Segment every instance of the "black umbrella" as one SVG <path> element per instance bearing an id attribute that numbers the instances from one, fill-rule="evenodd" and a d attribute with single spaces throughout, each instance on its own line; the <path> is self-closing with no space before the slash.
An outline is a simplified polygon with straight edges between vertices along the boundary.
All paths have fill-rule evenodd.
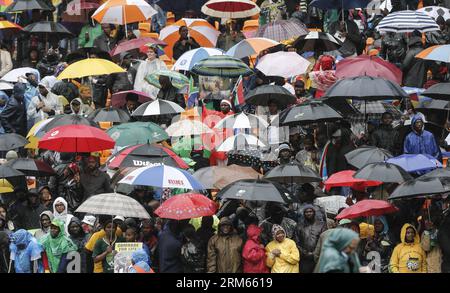
<path id="1" fill-rule="evenodd" d="M 349 164 L 359 169 L 370 163 L 374 163 L 383 162 L 394 156 L 387 150 L 375 147 L 369 147 L 363 146 L 365 147 L 360 147 L 356 149 L 345 154 L 346 159 Z"/>
<path id="2" fill-rule="evenodd" d="M 279 107 L 285 107 L 290 104 L 296 103 L 296 97 L 290 93 L 287 89 L 281 86 L 275 85 L 262 85 L 248 92 L 245 98 L 245 102 L 248 104 L 263 106 L 267 106 L 269 101 L 274 100 L 277 102 Z"/>
<path id="3" fill-rule="evenodd" d="M 42 133 L 46 133 L 52 129 L 59 126 L 68 125 L 86 125 L 96 127 L 98 128 L 98 125 L 94 122 L 93 121 L 78 115 L 61 114 L 54 117 L 53 120 L 46 124 L 39 132 L 40 134 Z"/>
<path id="4" fill-rule="evenodd" d="M 39 9 L 37 10 L 51 11 L 53 8 L 41 0 L 18 0 L 8 6 L 5 12 L 13 12 L 30 10 Z"/>
<path id="5" fill-rule="evenodd" d="M 356 178 L 369 180 L 376 181 L 380 181 L 384 183 L 398 183 L 407 181 L 413 179 L 409 173 L 408 173 L 402 168 L 394 164 L 383 162 L 378 163 L 372 163 L 367 165 L 355 173 L 352 177 Z"/>
<path id="6" fill-rule="evenodd" d="M 6 178 L 5 179 L 11 178 L 15 178 L 25 176 L 25 174 L 9 166 L 3 165 L 1 165 L 0 168 L 0 179 Z"/>
<path id="7" fill-rule="evenodd" d="M 123 123 L 128 122 L 130 119 L 130 115 L 125 111 L 121 109 L 109 107 L 105 107 L 105 108 L 98 109 L 91 113 L 87 118 L 90 119 L 95 122 L 104 122 Z"/>
<path id="8" fill-rule="evenodd" d="M 312 102 L 306 102 L 284 110 L 279 114 L 279 122 L 283 125 L 305 125 L 313 123 L 322 122 L 330 122 L 338 120 L 344 118 L 332 108 L 326 104 L 322 102 L 310 101 Z"/>
<path id="9" fill-rule="evenodd" d="M 20 148 L 24 146 L 29 143 L 29 141 L 21 135 L 13 133 L 9 133 L 5 134 L 0 134 L 0 151 L 7 151 Z"/>
<path id="10" fill-rule="evenodd" d="M 9 161 L 5 165 L 15 169 L 22 172 L 27 176 L 46 177 L 55 175 L 55 172 L 52 167 L 45 162 L 41 160 L 37 160 L 25 158 L 20 158 Z"/>
<path id="11" fill-rule="evenodd" d="M 292 202 L 292 200 L 288 190 L 283 187 L 278 183 L 260 179 L 256 180 L 250 179 L 246 179 L 244 180 L 240 180 L 232 183 L 223 188 L 216 196 L 219 198 L 228 199 L 250 200 L 253 201 L 267 201 L 274 202 L 287 203 Z"/>
<path id="12" fill-rule="evenodd" d="M 423 92 L 422 95 L 428 97 L 435 99 L 450 101 L 450 83 L 439 83 L 430 87 Z"/>
<path id="13" fill-rule="evenodd" d="M 442 194 L 450 191 L 450 190 L 440 179 L 436 178 L 420 178 L 407 181 L 399 185 L 388 198 L 389 200 L 409 198 L 424 197 L 437 194 Z"/>
<path id="14" fill-rule="evenodd" d="M 341 114 L 342 116 L 347 117 L 347 116 L 361 114 L 361 112 L 351 104 L 346 101 L 341 100 L 329 99 L 324 99 L 320 98 L 322 99 L 317 99 L 317 101 L 322 101 L 323 103 L 328 105 L 335 110 Z"/>
<path id="15" fill-rule="evenodd" d="M 70 36 L 72 36 L 72 33 L 65 27 L 59 23 L 50 21 L 39 21 L 41 22 L 36 22 L 31 24 L 24 27 L 24 31 L 28 32 L 32 34 L 40 34 L 53 35 L 57 35 L 61 37 Z"/>
<path id="16" fill-rule="evenodd" d="M 439 178 L 450 179 L 450 168 L 438 168 L 421 176 L 418 178 Z"/>
<path id="17" fill-rule="evenodd" d="M 293 44 L 293 46 L 302 52 L 307 52 L 309 51 L 316 52 L 333 51 L 339 49 L 341 46 L 340 42 L 331 35 L 327 33 L 321 32 L 310 32 L 306 35 L 298 37 Z"/>
<path id="18" fill-rule="evenodd" d="M 321 182 L 322 178 L 318 174 L 308 167 L 298 164 L 294 163 L 291 163 L 278 166 L 269 171 L 264 177 L 264 178 L 272 181 L 276 181 L 282 183 L 297 183 L 301 184 L 315 182 Z"/>

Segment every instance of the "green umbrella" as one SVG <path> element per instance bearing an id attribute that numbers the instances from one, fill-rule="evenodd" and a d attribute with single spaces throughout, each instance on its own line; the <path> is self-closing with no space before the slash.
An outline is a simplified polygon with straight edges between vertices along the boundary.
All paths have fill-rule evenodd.
<path id="1" fill-rule="evenodd" d="M 247 76 L 252 74 L 253 72 L 246 64 L 239 59 L 230 56 L 224 55 L 219 55 L 215 56 L 211 56 L 199 62 L 193 67 L 191 71 L 199 75 L 208 76 L 213 76 L 230 77 L 230 78 L 242 76 Z"/>
<path id="2" fill-rule="evenodd" d="M 199 146 L 203 145 L 203 143 L 200 137 L 198 136 L 197 136 L 192 139 L 189 137 L 181 137 L 178 141 L 174 142 L 172 146 L 172 150 L 178 155 L 181 157 L 185 158 L 189 158 L 194 147 L 195 146 Z M 211 153 L 209 149 L 208 151 L 205 147 L 203 157 L 205 158 L 209 158 Z"/>
<path id="3" fill-rule="evenodd" d="M 159 142 L 165 140 L 169 138 L 167 134 L 161 127 L 154 123 L 150 122 L 133 122 L 129 123 L 125 123 L 120 125 L 114 126 L 107 131 L 107 134 L 116 142 L 116 146 L 121 147 L 140 144 L 149 143 Z"/>
<path id="4" fill-rule="evenodd" d="M 163 75 L 169 77 L 173 86 L 179 89 L 180 89 L 184 87 L 189 84 L 189 79 L 184 75 L 175 71 L 165 70 L 159 70 L 155 72 L 146 76 L 145 81 L 158 88 L 162 88 L 159 82 L 159 76 Z"/>

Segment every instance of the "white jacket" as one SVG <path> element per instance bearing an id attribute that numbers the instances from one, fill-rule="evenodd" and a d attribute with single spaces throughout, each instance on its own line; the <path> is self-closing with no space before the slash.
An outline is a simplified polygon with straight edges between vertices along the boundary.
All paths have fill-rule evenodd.
<path id="1" fill-rule="evenodd" d="M 12 70 L 13 66 L 11 55 L 8 51 L 1 49 L 0 50 L 0 78 L 2 77 L 11 70 Z"/>
<path id="2" fill-rule="evenodd" d="M 40 121 L 48 118 L 49 117 L 47 113 L 43 112 L 43 110 L 36 111 L 37 106 L 40 101 L 44 102 L 45 106 L 50 108 L 55 111 L 55 115 L 62 114 L 63 112 L 63 106 L 61 105 L 59 97 L 54 94 L 49 92 L 46 97 L 40 95 L 33 97 L 28 107 L 27 112 L 27 116 L 28 120 L 33 122 L 35 124 Z"/>

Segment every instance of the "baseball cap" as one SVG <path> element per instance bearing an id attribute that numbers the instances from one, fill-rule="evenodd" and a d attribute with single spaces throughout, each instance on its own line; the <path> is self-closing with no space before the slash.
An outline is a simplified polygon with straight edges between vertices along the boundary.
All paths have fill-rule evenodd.
<path id="1" fill-rule="evenodd" d="M 116 220 L 125 221 L 125 218 L 122 216 L 118 215 L 114 217 L 113 220 L 113 221 Z"/>
<path id="2" fill-rule="evenodd" d="M 83 217 L 82 223 L 83 223 L 87 224 L 91 226 L 94 226 L 96 221 L 96 217 L 91 215 L 87 215 Z"/>

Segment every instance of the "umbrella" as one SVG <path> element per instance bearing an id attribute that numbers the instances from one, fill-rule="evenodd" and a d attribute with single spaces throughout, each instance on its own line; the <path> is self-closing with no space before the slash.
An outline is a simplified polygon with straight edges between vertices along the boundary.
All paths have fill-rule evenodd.
<path id="1" fill-rule="evenodd" d="M 0 81 L 0 90 L 3 91 L 7 90 L 11 90 L 13 89 L 13 85 L 7 82 Z"/>
<path id="2" fill-rule="evenodd" d="M 199 121 L 195 120 L 187 120 L 185 119 L 171 124 L 166 130 L 167 133 L 172 137 L 188 136 L 195 135 L 199 135 L 207 133 L 214 133 L 214 131 L 212 130 L 203 123 Z"/>
<path id="3" fill-rule="evenodd" d="M 170 149 L 156 144 L 139 144 L 124 148 L 110 158 L 107 162 L 108 167 L 111 169 L 119 168 L 136 167 L 163 165 L 167 165 L 184 169 L 188 169 L 190 167 Z"/>
<path id="4" fill-rule="evenodd" d="M 117 55 L 123 52 L 126 52 L 131 50 L 138 49 L 143 46 L 147 44 L 154 44 L 163 46 L 167 45 L 166 43 L 160 40 L 149 37 L 140 37 L 142 38 L 138 38 L 124 41 L 119 43 L 114 49 L 110 51 L 110 55 L 113 56 Z"/>
<path id="5" fill-rule="evenodd" d="M 49 123 L 49 122 L 53 120 L 53 118 L 47 118 L 49 119 L 42 120 L 38 122 L 34 125 L 32 127 L 29 131 L 26 137 L 27 138 L 29 142 L 28 144 L 24 146 L 24 148 L 35 149 L 39 148 L 38 147 L 38 142 L 40 138 L 39 136 L 42 136 L 46 133 L 39 133 L 42 127 Z"/>
<path id="6" fill-rule="evenodd" d="M 159 82 L 159 78 L 161 75 L 169 77 L 171 82 L 173 86 L 179 89 L 183 88 L 184 87 L 189 84 L 189 79 L 184 75 L 175 71 L 167 70 L 160 70 L 148 75 L 145 77 L 145 81 L 154 86 L 158 88 L 162 88 Z"/>
<path id="7" fill-rule="evenodd" d="M 215 166 L 205 167 L 198 170 L 192 176 L 197 179 L 201 183 L 204 188 L 209 189 L 222 189 L 227 185 L 233 182 L 243 179 L 259 179 L 262 175 L 250 167 L 245 167 L 232 164 L 228 166 Z"/>
<path id="8" fill-rule="evenodd" d="M 419 107 L 415 107 L 416 110 L 428 116 L 426 112 L 430 113 L 434 111 L 443 111 L 447 112 L 450 108 L 449 101 L 442 100 L 436 99 L 432 99 L 424 101 L 423 101 Z"/>
<path id="9" fill-rule="evenodd" d="M 17 0 L 9 6 L 8 7 L 5 11 L 6 12 L 16 12 L 28 10 L 32 10 L 36 9 L 46 11 L 51 11 L 52 7 L 48 6 L 44 1 L 40 0 Z"/>
<path id="10" fill-rule="evenodd" d="M 204 4 L 201 9 L 201 12 L 206 15 L 218 18 L 225 18 L 230 19 L 245 18 L 250 17 L 260 12 L 260 9 L 257 4 L 250 0 L 210 0 Z"/>
<path id="11" fill-rule="evenodd" d="M 67 36 L 72 36 L 72 33 L 65 27 L 61 24 L 56 22 L 50 21 L 40 21 L 38 22 L 32 23 L 23 28 L 24 31 L 33 34 L 45 34 L 58 35 L 62 37 Z"/>
<path id="12" fill-rule="evenodd" d="M 397 84 L 391 81 L 380 78 L 367 76 L 361 76 L 359 77 L 355 77 L 338 80 L 334 85 L 329 88 L 325 94 L 324 98 L 343 99 L 352 99 L 370 101 L 376 100 L 409 98 L 408 94 Z"/>
<path id="13" fill-rule="evenodd" d="M 283 125 L 307 125 L 312 123 L 325 122 L 330 122 L 338 120 L 344 118 L 332 108 L 323 102 L 312 101 L 310 102 L 306 102 L 286 109 L 282 111 L 279 115 L 279 122 Z M 275 122 L 272 124 L 276 124 Z"/>
<path id="14" fill-rule="evenodd" d="M 310 51 L 317 52 L 331 51 L 336 50 L 340 48 L 340 43 L 331 35 L 327 33 L 321 32 L 316 32 L 312 31 L 305 35 L 298 37 L 293 44 L 293 46 L 302 52 L 306 52 Z"/>
<path id="15" fill-rule="evenodd" d="M 83 60 L 75 62 L 67 67 L 59 74 L 57 78 L 61 80 L 64 79 L 72 79 L 84 77 L 89 76 L 104 75 L 108 75 L 114 73 L 126 72 L 123 68 L 112 62 L 104 59 L 94 58 L 88 58 Z"/>
<path id="16" fill-rule="evenodd" d="M 59 152 L 75 152 L 79 153 L 86 152 L 93 152 L 110 149 L 114 148 L 115 142 L 106 133 L 99 129 L 94 127 L 83 125 L 63 125 L 65 126 L 60 126 L 53 129 L 49 132 L 39 141 L 38 148 L 52 150 Z"/>
<path id="17" fill-rule="evenodd" d="M 169 138 L 166 132 L 158 125 L 154 123 L 150 122 L 131 122 L 111 127 L 106 133 L 115 141 L 117 147 L 122 147 L 132 145 L 150 143 L 157 142 L 165 140 Z"/>
<path id="18" fill-rule="evenodd" d="M 143 0 L 109 0 L 103 4 L 96 10 L 91 17 L 100 23 L 108 23 L 121 25 L 125 25 L 131 23 L 143 21 L 147 20 L 157 13 L 157 12 L 153 7 Z"/>
<path id="19" fill-rule="evenodd" d="M 131 94 L 136 94 L 138 97 L 138 102 L 142 104 L 146 102 L 154 100 L 155 99 L 151 97 L 146 94 L 146 93 L 133 90 L 127 90 L 129 91 L 124 91 L 118 92 L 112 95 L 111 98 L 111 104 L 113 107 L 120 108 L 126 105 L 126 98 L 128 94 L 133 93 Z"/>
<path id="20" fill-rule="evenodd" d="M 249 148 L 261 147 L 265 147 L 265 144 L 262 142 L 255 136 L 247 134 L 240 133 L 238 134 L 230 137 L 225 140 L 217 149 L 217 151 L 221 151 L 225 152 L 233 150 L 244 150 Z"/>
<path id="21" fill-rule="evenodd" d="M 194 190 L 204 190 L 203 186 L 188 172 L 180 169 L 165 165 L 159 166 L 138 168 L 130 173 L 125 177 L 118 183 L 124 184 L 148 186 L 153 186 L 163 188 L 182 188 Z"/>
<path id="22" fill-rule="evenodd" d="M 356 8 L 366 8 L 370 1 L 368 0 L 314 0 L 308 5 L 324 10 L 341 9 L 346 10 Z"/>
<path id="23" fill-rule="evenodd" d="M 23 173 L 9 166 L 5 165 L 0 165 L 0 179 L 4 179 L 20 177 L 25 176 Z"/>
<path id="24" fill-rule="evenodd" d="M 60 114 L 62 115 L 57 115 L 52 118 L 45 120 L 49 122 L 44 122 L 33 132 L 34 136 L 42 137 L 46 133 L 50 131 L 54 128 L 59 126 L 68 125 L 85 125 L 95 127 L 99 127 L 94 122 L 88 119 L 78 115 Z"/>
<path id="25" fill-rule="evenodd" d="M 293 201 L 287 189 L 283 187 L 278 183 L 262 179 L 245 179 L 243 180 L 239 180 L 228 185 L 221 190 L 216 196 L 217 198 L 226 199 L 233 199 L 255 201 L 264 201 L 273 202 L 288 203 Z"/>
<path id="26" fill-rule="evenodd" d="M 94 195 L 89 198 L 80 205 L 75 212 L 80 213 L 87 213 L 97 215 L 120 215 L 124 217 L 130 217 L 142 219 L 151 219 L 148 213 L 142 205 L 134 199 L 128 196 L 123 195 L 116 193 L 104 193 L 102 194 Z"/>
<path id="27" fill-rule="evenodd" d="M 211 216 L 215 214 L 217 210 L 217 206 L 216 203 L 205 196 L 201 194 L 189 193 L 184 194 L 180 194 L 173 196 L 164 202 L 158 207 L 154 213 L 161 218 L 180 220 L 188 219 L 206 216 Z"/>
<path id="28" fill-rule="evenodd" d="M 397 183 L 406 181 L 412 179 L 411 175 L 410 175 L 403 169 L 397 165 L 384 162 L 378 163 L 371 163 L 365 166 L 358 171 L 354 174 L 354 178 L 357 178 L 371 180 L 380 181 L 384 183 Z"/>
<path id="29" fill-rule="evenodd" d="M 448 193 L 450 189 L 443 183 L 441 179 L 437 178 L 426 178 L 421 177 L 404 182 L 399 185 L 392 193 L 389 197 L 388 200 L 402 199 L 406 198 L 410 198 L 425 197 L 430 195 Z M 448 182 L 448 178 L 446 181 Z"/>
<path id="30" fill-rule="evenodd" d="M 18 149 L 25 146 L 25 145 L 29 143 L 27 139 L 20 135 L 15 133 L 8 133 L 4 134 L 0 134 L 0 151 L 7 151 L 15 149 Z"/>
<path id="31" fill-rule="evenodd" d="M 17 24 L 14 23 L 6 20 L 2 20 L 4 21 L 0 21 L 0 29 L 2 36 L 4 39 L 9 38 L 11 39 L 19 33 L 23 31 L 23 28 Z"/>
<path id="32" fill-rule="evenodd" d="M 266 179 L 283 183 L 297 183 L 301 184 L 315 182 L 321 182 L 322 178 L 318 174 L 308 167 L 295 163 L 291 163 L 278 166 L 269 171 L 264 177 Z"/>
<path id="33" fill-rule="evenodd" d="M 209 76 L 213 76 L 228 77 L 233 78 L 241 76 L 247 76 L 253 74 L 253 71 L 243 62 L 239 59 L 226 55 L 221 55 L 217 56 L 211 56 L 199 62 L 193 67 L 191 71 L 196 74 L 200 75 Z"/>
<path id="34" fill-rule="evenodd" d="M 198 48 L 186 52 L 178 58 L 174 65 L 173 64 L 172 70 L 182 71 L 180 70 L 190 71 L 194 65 L 200 61 L 205 59 L 211 56 L 220 55 L 224 54 L 223 50 L 215 48 Z"/>
<path id="35" fill-rule="evenodd" d="M 86 0 L 79 0 L 75 1 L 72 1 L 68 3 L 67 2 L 67 6 L 66 10 L 62 13 L 61 18 L 63 22 L 79 22 L 84 23 L 91 20 L 88 19 L 90 11 L 96 9 L 100 6 L 100 4 L 92 2 L 86 2 Z"/>
<path id="36" fill-rule="evenodd" d="M 448 8 L 439 6 L 427 6 L 416 10 L 419 12 L 425 13 L 427 15 L 433 18 L 433 19 L 437 19 L 440 15 L 441 16 L 445 19 L 444 20 L 450 19 L 450 11 Z"/>
<path id="37" fill-rule="evenodd" d="M 23 68 L 19 68 L 13 69 L 4 75 L 1 79 L 3 81 L 9 82 L 13 82 L 13 83 L 22 81 L 23 83 L 26 78 L 26 74 L 31 73 L 32 73 L 36 76 L 38 81 L 40 76 L 39 71 L 33 68 L 27 67 L 21 67 Z"/>
<path id="38" fill-rule="evenodd" d="M 302 23 L 294 20 L 276 20 L 260 27 L 254 36 L 257 37 L 270 39 L 279 42 L 291 39 L 295 37 L 296 38 L 300 36 L 308 34 L 308 30 L 306 26 Z"/>
<path id="39" fill-rule="evenodd" d="M 311 63 L 307 60 L 295 52 L 286 52 L 280 51 L 275 53 L 267 54 L 260 59 L 256 67 L 256 68 L 267 76 L 280 76 L 286 78 L 288 78 L 306 73 Z M 281 63 L 284 66 L 280 66 Z"/>
<path id="40" fill-rule="evenodd" d="M 346 197 L 345 197 L 341 195 L 330 195 L 332 196 L 327 196 L 315 198 L 314 200 L 314 204 L 319 206 L 323 208 L 327 214 L 336 215 L 338 214 L 340 209 L 343 208 L 347 208 L 348 206 L 346 203 Z"/>
<path id="41" fill-rule="evenodd" d="M 106 122 L 121 123 L 128 122 L 130 119 L 130 115 L 125 111 L 121 109 L 109 107 L 104 108 L 98 109 L 91 113 L 87 118 L 90 119 L 95 122 Z"/>
<path id="42" fill-rule="evenodd" d="M 253 55 L 258 54 L 262 51 L 269 48 L 279 45 L 280 43 L 271 39 L 265 38 L 248 38 L 241 41 L 229 49 L 226 54 L 235 58 L 239 58 L 239 59 Z"/>
<path id="43" fill-rule="evenodd" d="M 349 164 L 359 169 L 363 167 L 368 164 L 373 163 L 384 162 L 393 156 L 387 150 L 375 147 L 367 147 L 363 146 L 365 147 L 360 147 L 356 149 L 345 154 L 346 159 Z"/>
<path id="44" fill-rule="evenodd" d="M 37 160 L 25 158 L 19 158 L 7 162 L 5 165 L 9 166 L 23 173 L 27 176 L 42 177 L 46 177 L 56 175 L 52 167 L 42 160 Z"/>
<path id="45" fill-rule="evenodd" d="M 132 116 L 145 116 L 160 115 L 180 113 L 185 111 L 182 107 L 177 104 L 173 102 L 160 99 L 158 99 L 154 101 L 147 102 L 139 106 L 132 114 Z"/>
<path id="46" fill-rule="evenodd" d="M 378 216 L 389 213 L 393 213 L 398 211 L 398 209 L 387 202 L 382 200 L 378 200 L 366 199 L 367 200 L 362 200 L 351 206 L 345 209 L 340 213 L 336 217 L 337 220 L 344 219 L 350 219 L 362 217 Z"/>
<path id="47" fill-rule="evenodd" d="M 10 193 L 14 192 L 14 187 L 8 180 L 4 179 L 0 179 L 0 194 L 6 193 Z"/>
<path id="48" fill-rule="evenodd" d="M 450 63 L 450 45 L 436 45 L 425 49 L 418 53 L 415 57 L 420 59 L 436 61 L 441 62 Z"/>
<path id="49" fill-rule="evenodd" d="M 358 179 L 353 177 L 356 171 L 350 170 L 345 170 L 332 174 L 324 183 L 327 191 L 334 187 L 338 187 L 347 186 L 357 190 L 365 189 L 367 187 L 377 186 L 382 184 L 382 182 L 376 181 L 372 181 L 364 179 Z"/>
<path id="50" fill-rule="evenodd" d="M 359 55 L 360 56 L 346 58 L 338 62 L 336 66 L 336 77 L 340 79 L 344 78 L 362 76 L 366 76 L 379 77 L 390 80 L 398 84 L 402 84 L 402 71 L 398 67 L 391 63 L 380 58 L 375 56 Z"/>
<path id="51" fill-rule="evenodd" d="M 422 95 L 429 97 L 433 99 L 437 99 L 441 100 L 450 101 L 450 83 L 439 83 L 430 87 L 423 92 Z"/>
<path id="52" fill-rule="evenodd" d="M 220 129 L 226 128 L 239 129 L 249 129 L 254 128 L 259 129 L 262 125 L 262 127 L 267 128 L 268 126 L 268 122 L 260 117 L 256 115 L 250 114 L 246 114 L 244 112 L 228 116 L 227 116 L 218 122 L 214 127 Z"/>
<path id="53" fill-rule="evenodd" d="M 248 92 L 245 98 L 245 103 L 254 105 L 263 106 L 268 106 L 268 102 L 273 100 L 277 102 L 278 106 L 281 108 L 285 107 L 290 104 L 296 103 L 296 97 L 290 93 L 287 89 L 281 86 L 275 85 L 263 85 L 258 87 Z"/>
<path id="54" fill-rule="evenodd" d="M 438 168 L 421 176 L 419 177 L 422 178 L 450 178 L 450 168 Z"/>
<path id="55" fill-rule="evenodd" d="M 409 173 L 416 172 L 431 170 L 438 168 L 442 168 L 442 164 L 437 160 L 433 157 L 429 155 L 419 154 L 404 154 L 396 157 L 390 158 L 385 162 L 394 164 L 399 166 Z"/>
<path id="56" fill-rule="evenodd" d="M 171 59 L 173 55 L 173 46 L 179 38 L 179 28 L 182 26 L 186 26 L 189 31 L 189 36 L 196 40 L 199 45 L 203 47 L 215 47 L 218 37 L 220 33 L 210 24 L 204 19 L 200 19 L 182 18 L 173 24 L 165 27 L 160 31 L 159 39 L 167 43 L 168 45 L 164 50 L 166 54 Z"/>
<path id="57" fill-rule="evenodd" d="M 406 11 L 399 11 L 391 13 L 385 17 L 380 21 L 376 27 L 377 30 L 381 32 L 388 32 L 401 33 L 412 32 L 416 30 L 420 31 L 422 33 L 441 30 L 440 28 L 433 18 L 421 12 L 405 10 Z"/>
<path id="58" fill-rule="evenodd" d="M 391 114 L 395 117 L 393 118 L 398 119 L 402 116 L 402 112 L 392 104 L 387 102 L 379 101 L 372 101 L 368 102 L 361 103 L 355 103 L 353 104 L 354 106 L 359 112 L 367 114 L 382 114 L 386 112 L 392 113 Z"/>

